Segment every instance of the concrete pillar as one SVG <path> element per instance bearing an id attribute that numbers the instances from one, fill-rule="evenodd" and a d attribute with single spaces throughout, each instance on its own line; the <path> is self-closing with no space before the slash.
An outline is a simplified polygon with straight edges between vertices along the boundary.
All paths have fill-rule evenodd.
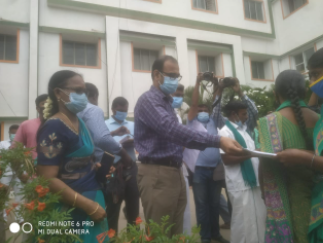
<path id="1" fill-rule="evenodd" d="M 120 44 L 118 18 L 106 16 L 106 47 L 108 78 L 108 109 L 110 112 L 111 103 L 113 99 L 119 96 L 122 96 L 122 88 L 121 71 Z"/>
<path id="2" fill-rule="evenodd" d="M 180 70 L 180 72 L 183 77 L 181 81 L 181 85 L 182 84 L 186 87 L 190 85 L 190 78 L 188 58 L 188 55 L 187 38 L 185 34 L 185 33 L 180 30 L 179 30 L 176 36 L 176 42 L 178 59 Z"/>
<path id="3" fill-rule="evenodd" d="M 28 115 L 29 119 L 37 118 L 37 112 L 35 106 L 35 100 L 38 95 L 38 32 L 39 10 L 39 0 L 30 0 L 30 28 L 29 35 L 30 33 L 29 48 L 29 84 L 28 107 L 29 108 Z"/>

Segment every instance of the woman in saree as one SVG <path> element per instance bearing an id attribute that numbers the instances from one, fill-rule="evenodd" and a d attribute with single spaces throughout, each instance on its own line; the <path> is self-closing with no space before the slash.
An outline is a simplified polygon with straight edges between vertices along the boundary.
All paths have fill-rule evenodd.
<path id="1" fill-rule="evenodd" d="M 309 243 L 318 243 L 323 242 L 323 105 L 321 108 L 321 117 L 315 126 L 313 139 L 315 152 L 314 154 L 304 150 L 288 149 L 281 152 L 277 156 L 279 161 L 286 166 L 293 168 L 298 166 L 302 166 L 308 170 L 311 170 L 314 174 L 314 187 L 311 193 L 312 196 L 310 214 L 307 220 L 309 224 L 308 233 Z M 310 86 L 314 94 L 315 94 L 319 97 L 323 98 L 323 48 L 312 55 L 308 62 L 308 66 L 310 81 Z"/>
<path id="2" fill-rule="evenodd" d="M 88 130 L 83 121 L 75 115 L 84 109 L 88 103 L 85 93 L 85 84 L 83 78 L 75 72 L 65 70 L 56 72 L 50 79 L 48 87 L 48 98 L 45 110 L 45 121 L 40 128 L 37 135 L 37 148 L 38 156 L 37 171 L 38 175 L 50 179 L 50 191 L 54 193 L 60 192 L 61 200 L 59 207 L 61 211 L 67 211 L 71 208 L 76 208 L 71 212 L 72 221 L 74 221 L 74 229 L 82 229 L 89 230 L 89 234 L 78 235 L 84 243 L 108 242 L 108 235 L 107 237 L 108 226 L 106 218 L 104 197 L 99 184 L 96 180 L 95 175 L 95 167 L 93 159 L 94 146 Z M 76 225 L 77 221 L 95 221 L 94 227 L 85 227 Z"/>
<path id="3" fill-rule="evenodd" d="M 268 159 L 261 159 L 260 172 L 260 180 L 267 211 L 265 243 L 304 243 L 308 242 L 307 234 L 308 230 L 311 205 L 311 194 L 314 184 L 312 179 L 314 174 L 312 170 L 302 164 L 292 167 L 285 167 L 279 161 Z M 319 118 L 317 114 L 308 108 L 303 100 L 305 97 L 306 87 L 304 78 L 300 73 L 294 70 L 286 70 L 278 75 L 275 84 L 275 96 L 279 107 L 276 111 L 259 120 L 259 134 L 261 147 L 261 151 L 272 153 L 277 153 L 287 149 L 300 149 L 313 151 L 312 139 L 314 127 Z"/>

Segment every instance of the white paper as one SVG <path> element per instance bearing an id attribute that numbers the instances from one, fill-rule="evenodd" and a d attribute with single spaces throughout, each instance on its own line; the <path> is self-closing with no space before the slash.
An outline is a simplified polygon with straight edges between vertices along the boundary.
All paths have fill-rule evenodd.
<path id="1" fill-rule="evenodd" d="M 195 166 L 197 161 L 198 155 L 199 157 L 200 150 L 190 149 L 185 148 L 184 152 L 183 153 L 183 160 L 184 162 L 193 173 L 195 172 Z M 197 131 L 198 132 L 207 132 L 206 128 L 199 122 L 196 120 L 191 121 L 193 122 L 189 122 L 187 126 L 193 130 Z"/>
<path id="2" fill-rule="evenodd" d="M 257 151 L 253 151 L 248 149 L 242 149 L 252 155 L 252 157 L 256 157 L 269 158 L 275 158 L 277 155 L 273 153 L 269 153 Z"/>

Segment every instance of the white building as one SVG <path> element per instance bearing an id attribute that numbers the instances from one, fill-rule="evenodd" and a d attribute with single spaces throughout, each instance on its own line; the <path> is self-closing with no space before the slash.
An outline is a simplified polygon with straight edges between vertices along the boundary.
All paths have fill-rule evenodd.
<path id="1" fill-rule="evenodd" d="M 10 125 L 28 119 L 37 117 L 34 101 L 38 95 L 46 93 L 49 79 L 54 72 L 64 69 L 71 69 L 83 75 L 85 80 L 98 86 L 100 91 L 99 105 L 108 117 L 109 101 L 118 96 L 123 96 L 130 101 L 130 116 L 139 96 L 151 86 L 150 66 L 158 55 L 167 54 L 176 57 L 179 61 L 183 84 L 187 86 L 194 84 L 198 71 L 212 70 L 220 77 L 227 76 L 237 76 L 243 84 L 254 86 L 264 86 L 272 83 L 280 72 L 287 69 L 296 69 L 306 74 L 306 63 L 309 56 L 316 50 L 323 47 L 323 0 L 317 0 L 0 0 L 0 110 L 1 140 L 8 137 L 7 131 Z"/>

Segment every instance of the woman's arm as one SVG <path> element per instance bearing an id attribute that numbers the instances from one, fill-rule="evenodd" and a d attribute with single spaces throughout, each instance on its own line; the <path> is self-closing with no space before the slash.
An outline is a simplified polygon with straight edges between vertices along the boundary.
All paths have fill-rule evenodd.
<path id="1" fill-rule="evenodd" d="M 277 159 L 281 162 L 286 166 L 292 166 L 297 164 L 306 166 L 322 173 L 323 173 L 323 157 L 321 156 L 315 156 L 314 158 L 314 153 L 311 151 L 303 150 L 291 149 L 287 149 L 277 154 Z"/>
<path id="2" fill-rule="evenodd" d="M 38 176 L 42 176 L 50 181 L 49 187 L 52 193 L 56 193 L 60 192 L 62 202 L 68 205 L 73 206 L 75 200 L 75 207 L 83 210 L 90 216 L 93 221 L 99 221 L 103 220 L 106 216 L 106 212 L 101 206 L 97 209 L 98 205 L 97 203 L 87 198 L 76 192 L 59 179 L 57 177 L 59 170 L 59 166 L 49 166 L 37 165 L 37 172 Z M 75 198 L 76 193 L 77 194 L 76 201 Z M 93 215 L 89 215 L 93 213 L 95 212 Z M 96 208 L 97 210 L 95 213 Z"/>

